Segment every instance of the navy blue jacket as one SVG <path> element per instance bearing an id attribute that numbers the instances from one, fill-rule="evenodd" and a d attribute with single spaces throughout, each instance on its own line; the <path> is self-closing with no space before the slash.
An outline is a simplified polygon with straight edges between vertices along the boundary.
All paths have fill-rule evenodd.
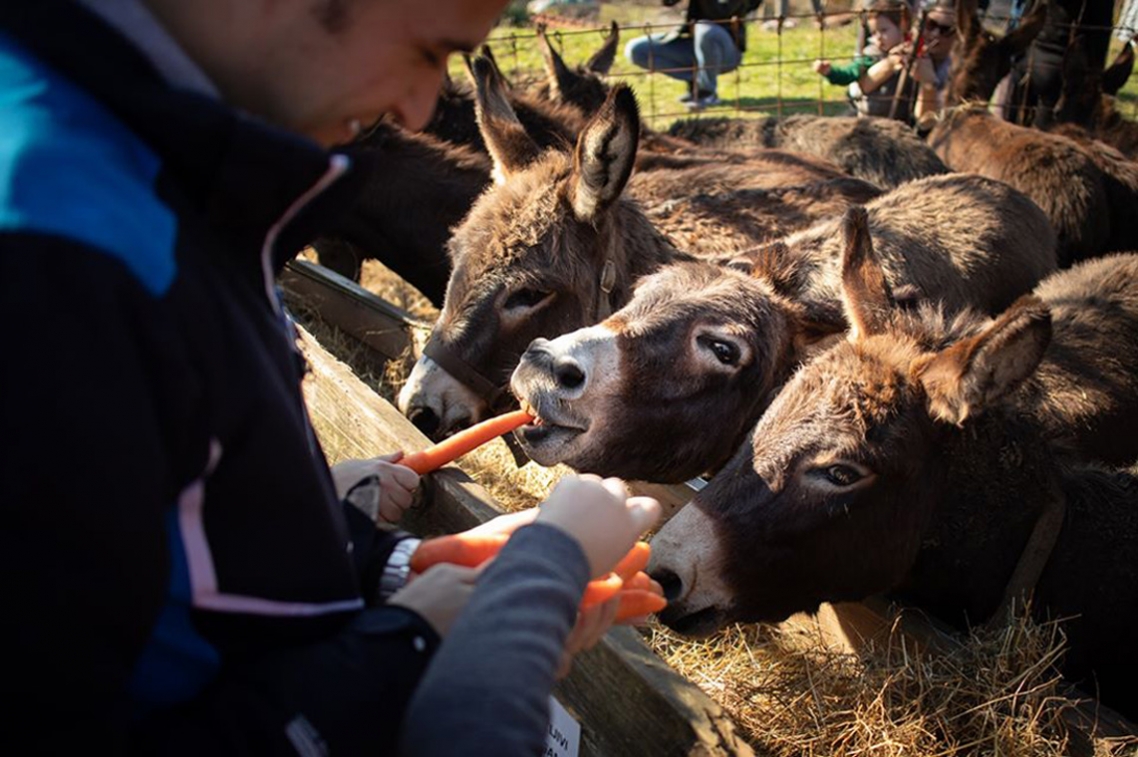
<path id="1" fill-rule="evenodd" d="M 0 398 L 5 447 L 0 487 L 5 614 L 4 631 L 6 715 L 39 751 L 294 754 L 323 743 L 335 753 L 383 753 L 437 639 L 423 619 L 404 609 L 366 606 L 395 539 L 337 500 L 299 390 L 304 366 L 273 284 L 285 260 L 313 238 L 354 189 L 346 161 L 202 96 L 170 88 L 133 47 L 101 21 L 65 0 L 0 3 L 0 312 L 5 332 Z"/>

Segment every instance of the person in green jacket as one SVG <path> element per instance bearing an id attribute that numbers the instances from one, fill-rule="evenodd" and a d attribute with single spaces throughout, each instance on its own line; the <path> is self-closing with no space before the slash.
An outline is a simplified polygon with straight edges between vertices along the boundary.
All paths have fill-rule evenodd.
<path id="1" fill-rule="evenodd" d="M 876 63 L 908 40 L 910 25 L 909 5 L 904 0 L 876 0 L 869 8 L 868 25 L 871 33 L 870 44 L 848 64 L 835 65 L 829 60 L 816 60 L 813 65 L 814 71 L 823 76 L 832 84 L 848 86 L 850 99 L 855 111 L 861 115 L 885 115 L 875 111 L 873 100 L 887 96 L 891 99 L 893 90 L 888 81 L 879 83 L 875 86 L 865 79 L 866 72 Z"/>

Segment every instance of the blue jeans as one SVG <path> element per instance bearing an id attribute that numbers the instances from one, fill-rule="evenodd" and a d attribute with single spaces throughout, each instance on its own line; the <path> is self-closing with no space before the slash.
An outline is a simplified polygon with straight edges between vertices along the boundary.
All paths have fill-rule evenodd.
<path id="1" fill-rule="evenodd" d="M 673 78 L 692 83 L 693 71 L 698 71 L 695 77 L 696 88 L 702 93 L 716 93 L 718 75 L 735 69 L 740 64 L 741 54 L 735 44 L 730 29 L 715 22 L 699 21 L 694 24 L 694 36 L 678 36 L 673 32 L 648 35 L 632 39 L 625 48 L 625 55 L 628 60 L 639 67 L 661 72 Z"/>

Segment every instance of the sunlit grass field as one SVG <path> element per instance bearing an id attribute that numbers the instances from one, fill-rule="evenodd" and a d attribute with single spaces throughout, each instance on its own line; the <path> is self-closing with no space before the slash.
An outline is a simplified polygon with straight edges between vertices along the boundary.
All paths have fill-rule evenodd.
<path id="1" fill-rule="evenodd" d="M 735 116 L 802 113 L 836 115 L 848 112 L 844 87 L 830 84 L 811 70 L 813 60 L 824 57 L 836 62 L 850 61 L 855 47 L 857 23 L 847 14 L 830 15 L 826 29 L 816 29 L 811 16 L 794 17 L 795 26 L 779 32 L 762 29 L 761 17 L 748 21 L 748 46 L 741 67 L 720 77 L 719 92 L 722 103 L 702 112 L 709 116 Z M 666 128 L 674 119 L 691 115 L 677 100 L 686 91 L 686 84 L 659 73 L 650 74 L 632 65 L 622 56 L 626 41 L 646 33 L 667 31 L 676 24 L 660 6 L 626 3 L 601 3 L 599 19 L 589 23 L 590 28 L 564 28 L 551 30 L 550 35 L 568 65 L 583 63 L 601 46 L 611 20 L 620 23 L 620 49 L 609 77 L 613 81 L 626 81 L 634 88 L 645 120 L 656 129 Z M 532 26 L 500 26 L 492 33 L 488 41 L 502 68 L 514 81 L 525 83 L 543 75 L 541 52 Z M 1138 76 L 1133 76 L 1119 95 L 1119 107 L 1126 117 L 1138 120 Z M 460 61 L 455 62 L 452 73 L 457 77 L 464 76 Z M 1121 46 L 1112 38 L 1111 61 Z"/>

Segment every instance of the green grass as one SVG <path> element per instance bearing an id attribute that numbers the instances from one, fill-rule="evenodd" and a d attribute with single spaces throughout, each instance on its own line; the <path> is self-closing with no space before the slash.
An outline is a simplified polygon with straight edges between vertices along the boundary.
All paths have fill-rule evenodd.
<path id="1" fill-rule="evenodd" d="M 856 37 L 856 24 L 816 30 L 809 18 L 800 18 L 798 27 L 778 33 L 763 30 L 757 20 L 748 25 L 748 47 L 741 67 L 720 77 L 719 94 L 724 103 L 703 112 L 709 116 L 734 116 L 801 113 L 843 114 L 847 110 L 845 87 L 831 85 L 811 70 L 813 60 L 822 57 L 845 62 L 851 57 Z M 657 6 L 602 2 L 596 28 L 552 30 L 551 35 L 567 63 L 573 65 L 583 62 L 601 45 L 610 20 L 616 20 L 621 26 L 621 52 L 627 41 L 646 32 L 645 22 L 660 16 Z M 676 100 L 685 90 L 686 84 L 658 73 L 649 74 L 618 55 L 609 79 L 628 81 L 635 91 L 645 120 L 655 128 L 664 129 L 677 118 L 690 116 Z M 489 42 L 502 68 L 513 80 L 524 83 L 543 76 L 542 59 L 533 28 L 500 26 L 490 35 Z M 1129 118 L 1138 118 L 1138 75 L 1129 80 L 1119 97 L 1119 108 Z M 650 27 L 653 32 L 665 31 L 673 25 L 667 22 Z M 453 67 L 454 76 L 463 77 L 460 60 Z M 1112 40 L 1111 61 L 1120 47 L 1116 40 Z"/>

